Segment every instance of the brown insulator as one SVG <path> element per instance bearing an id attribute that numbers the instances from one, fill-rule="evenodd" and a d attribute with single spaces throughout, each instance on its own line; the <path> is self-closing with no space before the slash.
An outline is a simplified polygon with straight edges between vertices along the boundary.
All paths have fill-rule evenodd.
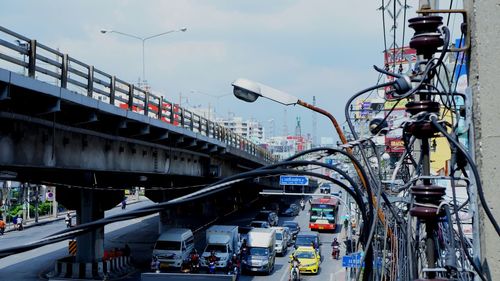
<path id="1" fill-rule="evenodd" d="M 412 123 L 407 126 L 406 125 L 405 131 L 418 139 L 429 138 L 434 138 L 437 132 L 438 134 L 438 130 L 428 121 L 426 122 Z"/>
<path id="2" fill-rule="evenodd" d="M 419 203 L 423 205 L 415 204 L 414 206 L 410 211 L 411 215 L 423 220 L 435 220 L 444 215 L 444 211 L 442 208 L 437 214 L 438 207 L 445 193 L 446 188 L 441 186 L 431 185 L 416 185 L 411 188 L 411 192 L 415 199 L 416 203 Z M 428 206 L 426 205 L 436 205 L 434 206 Z"/>
<path id="3" fill-rule="evenodd" d="M 419 203 L 426 203 L 439 204 L 442 198 L 445 194 L 445 192 L 446 188 L 441 186 L 431 185 L 416 185 L 411 188 L 411 192 L 415 197 L 416 201 Z"/>
<path id="4" fill-rule="evenodd" d="M 430 59 L 440 46 L 441 47 L 444 43 L 438 28 L 442 23 L 442 17 L 438 16 L 430 16 L 426 15 L 409 19 L 409 26 L 415 30 L 415 34 L 410 41 L 410 47 L 417 50 L 417 55 L 423 55 L 425 59 Z"/>
<path id="5" fill-rule="evenodd" d="M 440 109 L 440 103 L 428 100 L 423 100 L 421 101 L 413 101 L 409 102 L 405 105 L 406 107 L 406 111 L 412 115 L 419 114 L 417 113 L 424 112 L 435 113 L 439 113 Z"/>

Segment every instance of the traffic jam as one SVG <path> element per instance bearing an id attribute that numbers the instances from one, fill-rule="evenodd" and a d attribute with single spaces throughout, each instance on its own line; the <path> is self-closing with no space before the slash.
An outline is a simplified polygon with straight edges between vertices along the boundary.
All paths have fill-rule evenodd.
<path id="1" fill-rule="evenodd" d="M 278 205 L 264 206 L 253 217 L 248 224 L 240 225 L 212 225 L 205 230 L 204 237 L 196 238 L 191 229 L 185 228 L 170 228 L 159 236 L 152 251 L 151 271 L 159 273 L 165 272 L 215 274 L 233 275 L 237 279 L 242 275 L 272 275 L 275 271 L 278 258 L 286 259 L 288 280 L 300 280 L 302 275 L 317 275 L 320 271 L 321 264 L 325 262 L 325 255 L 332 255 L 331 260 L 340 258 L 340 245 L 335 236 L 331 241 L 332 253 L 322 253 L 320 234 L 327 233 L 329 238 L 338 231 L 337 224 L 339 217 L 339 201 L 337 196 L 331 196 L 329 184 L 322 184 L 319 190 L 321 196 L 313 196 L 303 197 L 299 200 L 291 201 L 277 210 L 269 208 Z M 204 239 L 205 243 L 198 243 L 194 241 Z"/>

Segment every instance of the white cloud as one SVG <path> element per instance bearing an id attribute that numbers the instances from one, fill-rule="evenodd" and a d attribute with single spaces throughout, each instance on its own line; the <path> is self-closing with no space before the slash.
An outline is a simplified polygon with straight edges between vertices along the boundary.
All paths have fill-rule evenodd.
<path id="1" fill-rule="evenodd" d="M 109 28 L 140 36 L 146 36 L 185 26 L 189 29 L 184 33 L 175 33 L 153 39 L 146 42 L 146 75 L 154 89 L 166 92 L 167 96 L 176 100 L 179 92 L 187 93 L 192 89 L 215 94 L 229 93 L 231 89 L 230 84 L 235 78 L 246 77 L 293 93 L 311 102 L 314 93 L 327 109 L 338 112 L 350 93 L 373 84 L 376 76 L 370 68 L 372 63 L 381 63 L 382 37 L 381 18 L 378 1 L 355 0 L 347 1 L 316 0 L 274 1 L 263 0 L 239 1 L 171 0 L 167 1 L 155 0 L 66 1 L 32 0 L 29 4 L 11 3 L 2 7 L 0 18 L 8 23 L 7 28 L 34 38 L 47 45 L 61 50 L 106 72 L 131 82 L 137 81 L 142 72 L 141 41 L 113 34 L 103 35 L 98 32 L 102 28 Z M 282 107 L 265 102 L 249 106 L 229 97 L 220 100 L 221 112 L 232 110 L 248 116 L 252 115 L 264 121 L 271 118 L 282 120 Z M 290 120 L 298 111 L 305 116 L 303 124 L 306 129 L 310 129 L 310 112 L 289 109 Z M 216 101 L 207 97 L 198 96 L 195 101 L 205 104 Z M 280 128 L 279 121 L 275 128 Z"/>

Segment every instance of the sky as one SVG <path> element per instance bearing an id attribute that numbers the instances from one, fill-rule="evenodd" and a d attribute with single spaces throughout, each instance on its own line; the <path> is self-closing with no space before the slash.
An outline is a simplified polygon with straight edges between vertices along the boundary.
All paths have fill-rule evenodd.
<path id="1" fill-rule="evenodd" d="M 357 91 L 377 83 L 378 73 L 372 69 L 372 65 L 384 66 L 382 52 L 384 48 L 382 18 L 379 8 L 382 1 L 362 0 L 339 1 L 325 0 L 254 0 L 250 1 L 196 0 L 107 0 L 66 1 L 60 0 L 6 1 L 0 10 L 0 25 L 51 47 L 126 81 L 137 82 L 142 75 L 142 41 L 113 33 L 101 34 L 100 29 L 109 29 L 144 37 L 183 27 L 187 27 L 187 32 L 175 32 L 145 41 L 146 77 L 153 91 L 162 93 L 168 100 L 194 106 L 215 107 L 218 116 L 236 115 L 261 121 L 270 134 L 269 120 L 275 120 L 275 134 L 282 135 L 285 116 L 289 134 L 294 132 L 296 116 L 301 116 L 302 134 L 312 133 L 312 112 L 299 107 L 287 107 L 285 115 L 283 105 L 260 99 L 251 105 L 236 99 L 232 94 L 231 82 L 238 78 L 247 78 L 292 94 L 311 104 L 316 95 L 317 105 L 334 114 L 340 123 L 344 123 L 343 107 L 348 98 Z M 318 136 L 336 137 L 334 130 L 326 118 L 318 115 Z M 411 6 L 416 7 L 416 1 L 408 1 Z M 407 38 L 413 31 L 407 29 Z"/>

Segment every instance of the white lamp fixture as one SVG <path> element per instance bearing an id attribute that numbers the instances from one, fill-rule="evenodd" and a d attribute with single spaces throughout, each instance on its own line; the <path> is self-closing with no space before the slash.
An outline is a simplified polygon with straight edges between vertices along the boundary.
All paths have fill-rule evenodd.
<path id="1" fill-rule="evenodd" d="M 233 93 L 237 98 L 247 102 L 252 102 L 256 101 L 259 97 L 263 97 L 285 105 L 293 105 L 298 103 L 299 99 L 296 97 L 273 88 L 257 82 L 252 81 L 247 79 L 240 78 L 231 83 L 234 88 Z"/>

